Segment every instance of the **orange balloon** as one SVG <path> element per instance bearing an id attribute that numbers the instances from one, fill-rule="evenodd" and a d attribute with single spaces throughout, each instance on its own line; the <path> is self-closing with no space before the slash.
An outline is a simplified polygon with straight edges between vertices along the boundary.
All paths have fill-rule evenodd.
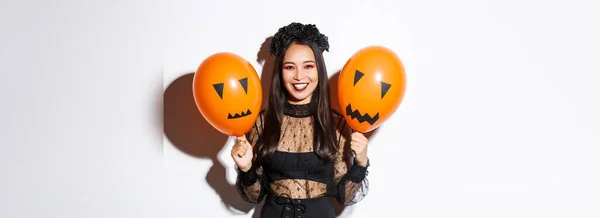
<path id="1" fill-rule="evenodd" d="M 202 62 L 195 73 L 193 81 L 193 95 L 197 106 L 203 117 L 215 128 L 226 135 L 233 136 L 241 136 L 248 132 L 254 124 L 257 118 L 261 108 L 262 98 L 262 89 L 259 77 L 251 64 L 243 58 L 235 54 L 226 52 L 222 52 L 211 55 Z"/>
<path id="2" fill-rule="evenodd" d="M 377 128 L 391 116 L 399 106 L 404 96 L 406 85 L 406 77 L 404 67 L 401 61 L 395 53 L 389 49 L 381 46 L 369 46 L 358 51 L 347 61 L 339 75 L 338 88 L 338 98 L 341 111 L 350 127 L 356 131 L 364 133 L 369 132 Z"/>

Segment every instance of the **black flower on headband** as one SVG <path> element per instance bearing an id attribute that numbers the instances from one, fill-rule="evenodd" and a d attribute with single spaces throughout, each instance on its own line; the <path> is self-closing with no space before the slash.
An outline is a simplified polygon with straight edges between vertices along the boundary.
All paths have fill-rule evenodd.
<path id="1" fill-rule="evenodd" d="M 318 46 L 321 51 L 329 51 L 328 37 L 323 34 L 321 34 L 316 25 L 312 24 L 303 24 L 295 22 L 281 28 L 278 31 L 274 36 L 271 42 L 269 47 L 269 51 L 272 55 L 276 55 L 280 53 L 282 49 L 290 43 L 296 40 L 309 40 L 314 42 Z"/>

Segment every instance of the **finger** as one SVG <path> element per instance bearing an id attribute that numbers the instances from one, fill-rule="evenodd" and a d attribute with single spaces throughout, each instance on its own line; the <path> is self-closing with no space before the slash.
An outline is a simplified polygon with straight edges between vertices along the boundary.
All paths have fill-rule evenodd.
<path id="1" fill-rule="evenodd" d="M 231 153 L 234 154 L 236 154 L 240 149 L 241 145 L 239 143 L 235 143 L 232 148 L 232 149 Z"/>
<path id="2" fill-rule="evenodd" d="M 251 149 L 251 144 L 250 146 L 249 142 L 245 141 L 243 142 L 241 142 L 240 145 L 242 150 L 246 151 L 250 149 Z"/>
<path id="3" fill-rule="evenodd" d="M 244 156 L 246 152 L 245 151 L 241 149 L 237 149 L 235 153 L 238 158 L 240 158 Z"/>
<path id="4" fill-rule="evenodd" d="M 363 140 L 359 137 L 361 136 L 355 135 L 353 134 L 351 137 L 351 141 L 356 142 L 360 142 Z"/>
<path id="5" fill-rule="evenodd" d="M 236 154 L 237 156 L 237 151 L 234 149 L 232 149 L 230 155 L 235 158 Z"/>
<path id="6" fill-rule="evenodd" d="M 239 155 L 240 153 L 240 157 L 244 156 L 247 152 L 247 149 L 243 148 L 240 148 Z"/>
<path id="7" fill-rule="evenodd" d="M 236 141 L 239 142 L 246 142 L 247 140 L 246 136 L 244 135 L 236 137 Z"/>
<path id="8" fill-rule="evenodd" d="M 241 153 L 242 149 L 240 149 L 240 146 L 234 146 L 234 148 L 232 150 L 232 154 L 238 155 L 238 157 Z"/>
<path id="9" fill-rule="evenodd" d="M 358 140 L 354 140 L 356 141 L 353 141 L 357 146 L 366 147 L 367 143 L 367 141 Z"/>
<path id="10" fill-rule="evenodd" d="M 240 157 L 240 150 L 239 148 L 236 148 L 232 149 L 231 155 L 235 158 L 238 157 Z"/>
<path id="11" fill-rule="evenodd" d="M 356 135 L 358 136 L 358 137 L 364 140 L 368 140 L 368 138 L 362 133 L 360 133 Z"/>
<path id="12" fill-rule="evenodd" d="M 359 148 L 352 151 L 356 153 L 356 154 L 360 154 L 363 153 L 363 150 Z"/>
<path id="13" fill-rule="evenodd" d="M 359 148 L 364 147 L 364 144 L 366 144 L 360 141 L 351 141 L 350 143 L 351 147 L 355 148 Z"/>
<path id="14" fill-rule="evenodd" d="M 359 147 L 357 143 L 355 142 L 351 142 L 351 145 L 350 146 L 352 151 L 357 152 L 359 149 Z"/>
<path id="15" fill-rule="evenodd" d="M 356 143 L 351 143 L 351 149 L 357 153 L 362 153 L 365 149 L 366 146 L 364 144 L 358 143 L 354 142 Z"/>
<path id="16" fill-rule="evenodd" d="M 363 135 L 363 134 L 359 132 L 356 132 L 352 134 L 352 140 L 360 141 L 361 142 L 365 142 L 369 140 Z"/>

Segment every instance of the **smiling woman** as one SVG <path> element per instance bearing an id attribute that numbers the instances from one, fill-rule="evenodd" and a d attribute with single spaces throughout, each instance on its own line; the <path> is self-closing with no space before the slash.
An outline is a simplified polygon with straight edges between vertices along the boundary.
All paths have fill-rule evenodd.
<path id="1" fill-rule="evenodd" d="M 297 43 L 293 43 L 288 49 L 284 58 L 284 63 L 282 71 L 282 78 L 288 94 L 288 102 L 295 104 L 306 104 L 310 103 L 312 94 L 316 88 L 319 80 L 318 72 L 315 59 L 315 56 L 310 46 Z"/>
<path id="2" fill-rule="evenodd" d="M 327 39 L 314 25 L 292 23 L 279 29 L 270 44 L 270 53 L 275 56 L 275 63 L 267 108 L 261 112 L 254 126 L 245 136 L 239 137 L 230 152 L 238 168 L 237 187 L 243 199 L 249 202 L 258 203 L 266 199 L 260 215 L 264 218 L 279 217 L 295 217 L 334 218 L 335 214 L 333 205 L 329 198 L 335 198 L 340 204 L 349 205 L 358 202 L 366 195 L 368 186 L 367 171 L 369 164 L 367 156 L 367 138 L 361 133 L 353 133 L 346 123 L 343 117 L 333 112 L 329 105 L 330 101 L 327 71 L 322 53 L 330 48 Z"/>

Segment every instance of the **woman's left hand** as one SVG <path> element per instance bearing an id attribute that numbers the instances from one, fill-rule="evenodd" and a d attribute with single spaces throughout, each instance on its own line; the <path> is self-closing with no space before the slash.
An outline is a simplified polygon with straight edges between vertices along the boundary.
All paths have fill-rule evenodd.
<path id="1" fill-rule="evenodd" d="M 354 152 L 356 156 L 355 155 L 355 160 L 359 165 L 364 167 L 367 166 L 367 150 L 368 140 L 362 133 L 358 132 L 354 132 L 351 136 L 351 148 Z"/>

